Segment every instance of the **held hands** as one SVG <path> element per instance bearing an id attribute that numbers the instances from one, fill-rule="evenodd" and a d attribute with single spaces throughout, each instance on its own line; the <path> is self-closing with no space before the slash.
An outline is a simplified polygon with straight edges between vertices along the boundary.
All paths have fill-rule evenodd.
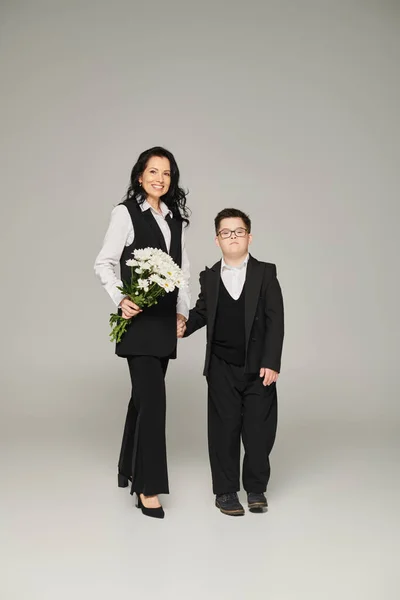
<path id="1" fill-rule="evenodd" d="M 142 309 L 133 302 L 127 298 L 124 298 L 120 303 L 120 307 L 122 311 L 122 315 L 121 316 L 125 319 L 129 319 L 136 316 L 143 311 L 142 310 Z"/>
<path id="2" fill-rule="evenodd" d="M 182 315 L 178 313 L 177 314 L 177 338 L 183 338 L 184 334 L 186 330 L 186 323 L 187 319 Z"/>
<path id="3" fill-rule="evenodd" d="M 279 373 L 270 369 L 266 368 L 261 368 L 260 371 L 260 377 L 263 378 L 263 384 L 264 386 L 268 386 L 271 384 L 276 382 L 279 376 Z"/>

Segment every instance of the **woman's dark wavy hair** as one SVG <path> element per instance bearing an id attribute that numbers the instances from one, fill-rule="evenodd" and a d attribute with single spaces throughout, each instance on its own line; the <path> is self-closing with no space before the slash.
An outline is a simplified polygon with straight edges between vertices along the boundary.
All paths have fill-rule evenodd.
<path id="1" fill-rule="evenodd" d="M 178 166 L 172 153 L 162 147 L 153 147 L 141 153 L 131 172 L 130 183 L 124 201 L 134 199 L 141 205 L 146 199 L 143 188 L 139 185 L 139 178 L 144 171 L 150 158 L 155 157 L 164 157 L 168 159 L 170 163 L 171 175 L 170 187 L 167 193 L 160 198 L 168 207 L 176 219 L 184 222 L 187 226 L 189 223 L 190 210 L 186 207 L 186 197 L 187 193 L 179 186 L 179 181 L 180 175 Z"/>

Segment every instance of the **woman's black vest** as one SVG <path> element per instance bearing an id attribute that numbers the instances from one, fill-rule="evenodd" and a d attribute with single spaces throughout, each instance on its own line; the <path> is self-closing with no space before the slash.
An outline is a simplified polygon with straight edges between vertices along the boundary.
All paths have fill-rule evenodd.
<path id="1" fill-rule="evenodd" d="M 121 357 L 126 357 L 132 355 L 146 355 L 175 358 L 176 354 L 177 335 L 176 328 L 176 309 L 178 290 L 176 289 L 158 300 L 158 304 L 148 308 L 144 308 L 142 313 L 133 318 L 121 340 L 116 346 L 116 354 Z M 132 221 L 134 232 L 134 241 L 131 245 L 124 248 L 120 261 L 121 278 L 124 282 L 130 279 L 131 269 L 126 264 L 126 260 L 133 258 L 133 250 L 138 249 L 143 249 L 147 247 L 158 248 L 168 253 L 163 235 L 150 209 L 142 211 L 136 200 L 132 199 L 122 203 L 128 210 Z M 178 266 L 181 267 L 182 259 L 182 223 L 169 216 L 166 219 L 171 231 L 171 241 L 169 254 Z"/>

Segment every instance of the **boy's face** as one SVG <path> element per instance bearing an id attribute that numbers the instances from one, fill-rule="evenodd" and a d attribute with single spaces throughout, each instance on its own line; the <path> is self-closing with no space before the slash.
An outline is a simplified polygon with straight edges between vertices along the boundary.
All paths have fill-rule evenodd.
<path id="1" fill-rule="evenodd" d="M 215 239 L 217 246 L 219 246 L 222 252 L 223 256 L 232 259 L 246 255 L 248 252 L 248 247 L 252 240 L 252 236 L 247 231 L 246 226 L 241 218 L 234 217 L 230 218 L 225 218 L 220 222 L 217 234 Z"/>

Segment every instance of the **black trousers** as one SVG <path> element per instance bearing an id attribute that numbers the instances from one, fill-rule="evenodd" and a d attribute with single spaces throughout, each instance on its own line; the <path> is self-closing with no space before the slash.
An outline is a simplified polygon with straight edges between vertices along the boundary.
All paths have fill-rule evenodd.
<path id="1" fill-rule="evenodd" d="M 208 431 L 209 453 L 212 476 L 213 492 L 217 494 L 240 491 L 240 443 L 242 438 L 245 451 L 243 463 L 243 487 L 248 492 L 265 492 L 270 476 L 270 467 L 269 456 L 275 440 L 277 424 L 277 395 L 275 382 L 269 386 L 263 386 L 260 374 L 248 375 L 244 373 L 244 368 L 229 364 L 212 354 L 207 380 L 208 384 Z"/>
<path id="2" fill-rule="evenodd" d="M 150 495 L 165 494 L 169 493 L 167 465 L 165 428 L 166 418 L 166 405 L 165 376 L 168 364 L 168 358 L 162 358 L 151 356 L 132 356 L 127 358 L 132 384 L 132 393 L 128 408 L 118 466 L 120 475 L 132 481 L 131 493 Z"/>

